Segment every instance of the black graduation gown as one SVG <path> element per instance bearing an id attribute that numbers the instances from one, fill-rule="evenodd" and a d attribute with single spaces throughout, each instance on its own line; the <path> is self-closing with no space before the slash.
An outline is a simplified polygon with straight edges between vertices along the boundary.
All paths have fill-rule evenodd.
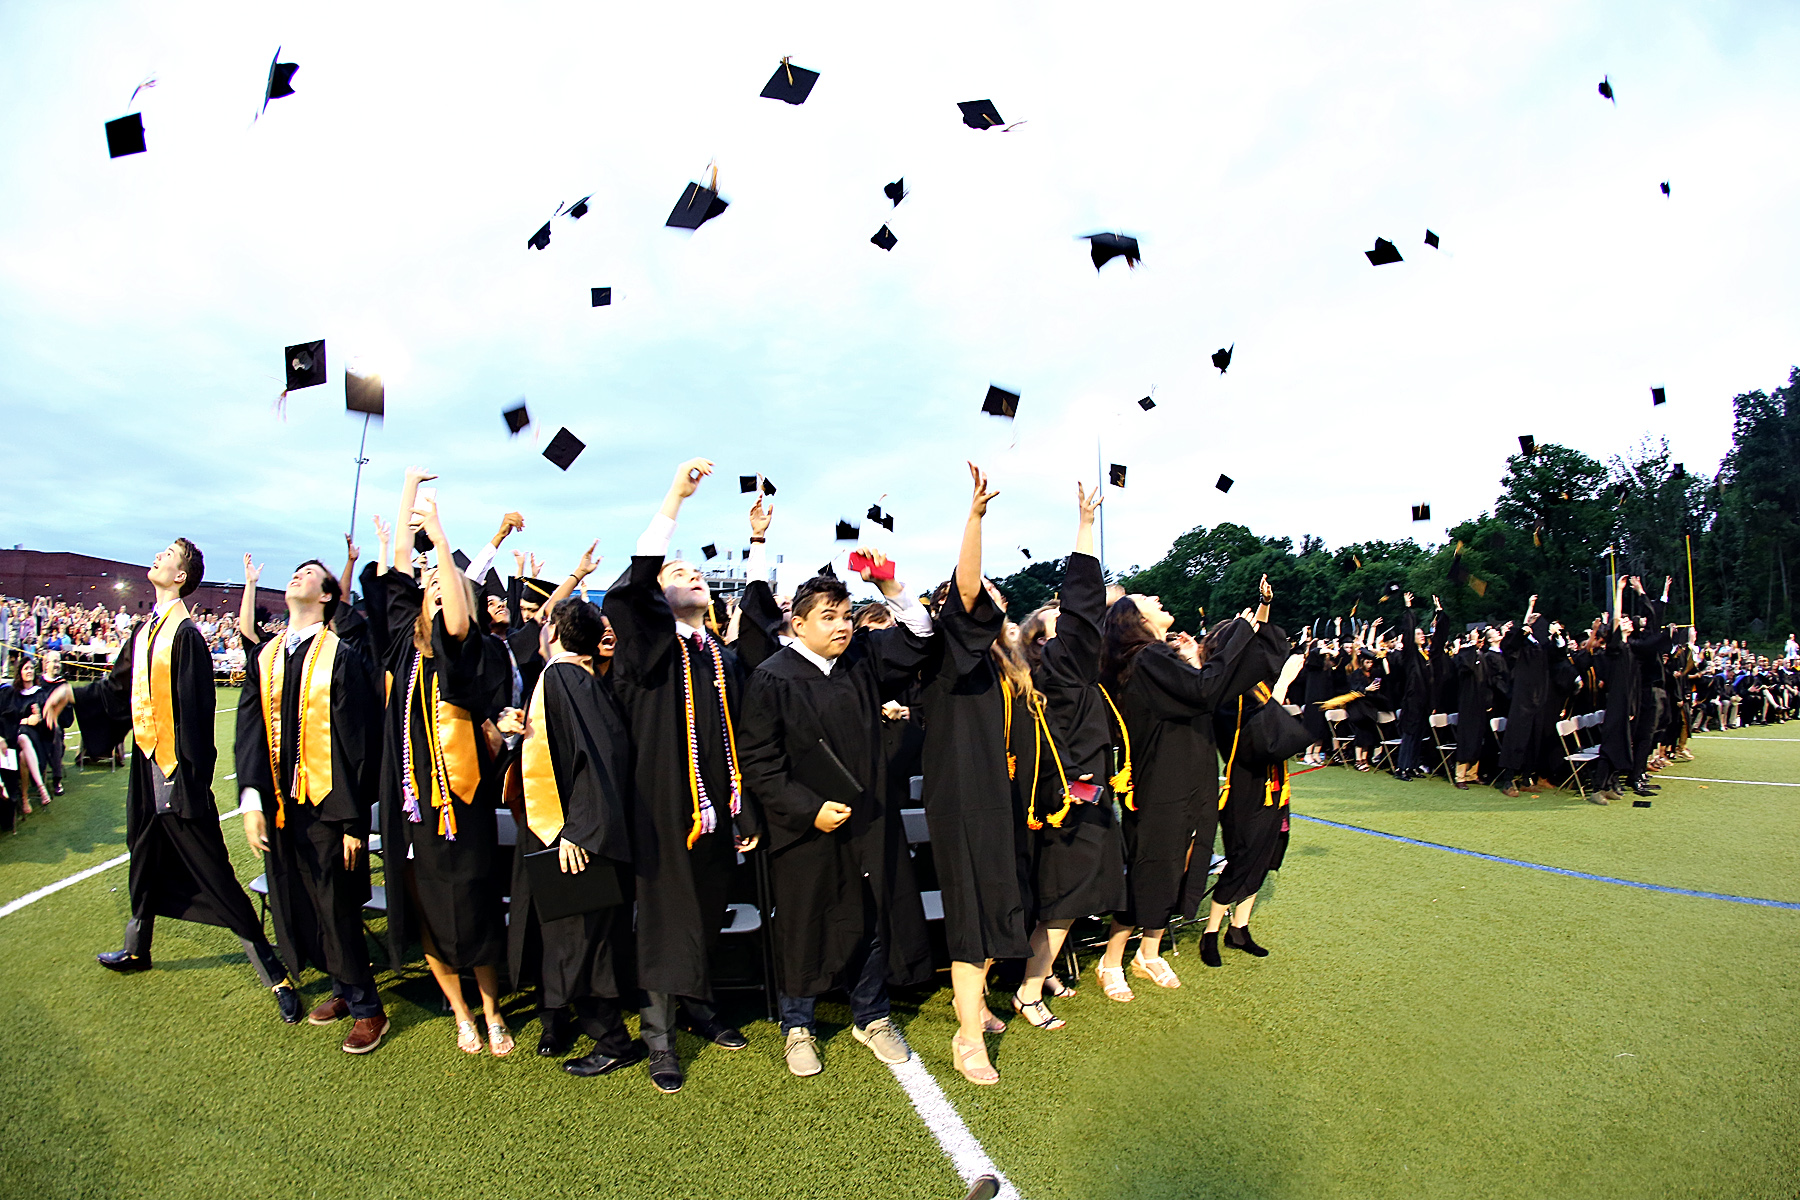
<path id="1" fill-rule="evenodd" d="M 1415 641 L 1416 617 L 1412 608 L 1406 608 L 1402 621 L 1403 633 L 1399 683 L 1400 689 L 1399 724 L 1404 735 L 1421 739 L 1429 738 L 1429 718 L 1432 712 L 1431 663 L 1425 652 Z"/>
<path id="2" fill-rule="evenodd" d="M 1536 615 L 1529 631 L 1519 626 L 1511 630 L 1503 638 L 1502 649 L 1511 661 L 1511 696 L 1506 728 L 1501 740 L 1499 766 L 1502 771 L 1520 773 L 1536 768 L 1541 758 L 1541 744 L 1552 736 L 1560 706 L 1554 701 L 1552 681 L 1554 667 L 1564 658 L 1560 648 L 1552 645 L 1546 637 L 1547 620 L 1541 615 Z"/>
<path id="3" fill-rule="evenodd" d="M 1005 700 L 989 648 L 1003 627 L 1004 616 L 983 588 L 972 611 L 964 608 L 953 578 L 934 631 L 930 656 L 920 669 L 920 705 L 925 721 L 923 802 L 944 909 L 944 932 L 951 961 L 980 963 L 990 958 L 1019 958 L 1029 954 L 1026 906 L 1030 883 L 1022 878 L 1020 821 L 1008 775 Z M 1015 697 L 1013 723 L 1014 746 L 1021 733 L 1029 736 L 1032 720 L 1024 699 Z"/>
<path id="4" fill-rule="evenodd" d="M 1480 647 L 1464 647 L 1453 656 L 1458 685 L 1456 711 L 1458 715 L 1456 762 L 1463 764 L 1479 763 L 1487 734 L 1490 698 L 1489 663 L 1485 653 Z"/>
<path id="5" fill-rule="evenodd" d="M 1218 652 L 1196 670 L 1164 643 L 1150 644 L 1136 654 L 1128 680 L 1114 695 L 1127 726 L 1134 779 L 1134 807 L 1122 815 L 1123 848 L 1128 870 L 1128 906 L 1117 917 L 1122 924 L 1161 929 L 1173 913 L 1196 914 L 1204 891 L 1216 832 L 1219 762 L 1213 727 L 1213 712 L 1224 698 L 1238 658 L 1252 640 L 1249 622 L 1233 621 Z"/>
<path id="6" fill-rule="evenodd" d="M 1214 723 L 1219 752 L 1227 757 L 1227 792 L 1217 818 L 1226 862 L 1213 891 L 1215 903 L 1234 905 L 1259 891 L 1269 871 L 1281 868 L 1289 837 L 1286 761 L 1268 762 L 1251 755 L 1239 731 L 1243 717 L 1255 711 L 1256 702 L 1250 693 L 1258 683 L 1273 687 L 1287 656 L 1286 634 L 1279 627 L 1266 623 L 1254 634 L 1228 689 L 1228 696 L 1215 712 Z"/>
<path id="7" fill-rule="evenodd" d="M 412 631 L 425 594 L 407 574 L 389 571 L 376 578 L 387 622 L 388 670 L 393 676 L 386 712 L 384 753 L 380 796 L 387 888 L 389 942 L 394 962 L 402 961 L 416 920 L 429 930 L 439 960 L 457 969 L 499 964 L 505 957 L 505 926 L 494 862 L 498 843 L 496 808 L 475 798 L 454 792 L 448 779 L 442 781 L 455 822 L 455 838 L 440 833 L 442 811 L 432 805 L 432 764 L 427 729 L 431 680 L 436 677 L 442 702 L 467 710 L 474 724 L 476 761 L 483 781 L 491 776 L 492 756 L 479 727 L 510 685 L 510 675 L 493 642 L 472 626 L 460 642 L 447 636 L 441 612 L 432 621 L 432 656 L 417 654 Z M 417 821 L 406 814 L 403 784 L 409 723 L 414 777 L 419 784 Z M 409 681 L 417 670 L 416 694 L 408 705 Z"/>
<path id="8" fill-rule="evenodd" d="M 928 643 L 901 626 L 857 632 L 828 675 L 792 646 L 773 654 L 751 674 L 747 687 L 741 739 L 745 777 L 766 819 L 777 977 L 783 995 L 814 997 L 838 985 L 861 940 L 872 930 L 886 952 L 886 979 L 896 986 L 914 986 L 931 978 L 931 959 L 923 908 L 907 849 L 903 818 L 890 799 L 880 708 L 907 684 L 919 667 Z M 823 740 L 860 786 L 861 797 L 850 802 L 851 817 L 828 834 L 814 826 L 830 774 L 817 745 Z"/>
<path id="9" fill-rule="evenodd" d="M 1098 688 L 1101 623 L 1105 609 L 1105 586 L 1097 558 L 1071 553 L 1065 569 L 1056 637 L 1047 641 L 1032 680 L 1045 699 L 1047 722 L 1061 752 L 1067 778 L 1072 782 L 1086 775 L 1103 789 L 1098 803 L 1073 805 L 1059 827 L 1047 823 L 1034 834 L 1033 902 L 1037 921 L 1065 920 L 1123 909 L 1127 904 L 1121 836 L 1109 783 L 1114 771 L 1112 725 L 1107 705 Z M 1061 805 L 1061 780 L 1047 777 L 1039 770 L 1039 818 L 1045 817 L 1045 804 Z M 1054 777 L 1053 763 L 1044 764 Z"/>
<path id="10" fill-rule="evenodd" d="M 342 837 L 347 834 L 368 842 L 371 810 L 379 787 L 381 694 L 361 639 L 340 636 L 332 671 L 329 719 L 333 789 L 315 805 L 287 799 L 284 825 L 279 825 L 267 729 L 262 709 L 261 644 L 247 644 L 245 677 L 237 712 L 235 755 L 238 788 L 256 788 L 265 814 L 269 848 L 264 861 L 277 950 L 295 979 L 309 962 L 339 981 L 360 984 L 373 983 L 362 925 L 362 908 L 370 896 L 369 855 L 360 853 L 354 870 L 343 868 Z M 282 740 L 280 769 L 285 791 L 291 791 L 295 772 L 305 660 L 320 633 L 309 639 L 287 657 L 280 711 Z"/>
<path id="11" fill-rule="evenodd" d="M 610 678 L 626 715 L 635 748 L 632 821 L 634 857 L 638 981 L 645 991 L 711 1000 L 709 954 L 717 942 L 727 908 L 727 883 L 736 863 L 729 766 L 712 657 L 676 635 L 677 624 L 657 579 L 663 560 L 656 556 L 634 556 L 628 569 L 606 592 L 603 607 L 618 643 Z M 701 835 L 690 851 L 687 841 L 693 821 L 682 655 L 691 667 L 699 773 L 716 814 L 715 830 Z M 727 699 L 735 722 L 742 712 L 745 669 L 735 651 L 720 647 Z M 752 797 L 744 795 L 736 831 L 750 837 L 761 826 Z"/>
<path id="12" fill-rule="evenodd" d="M 151 762 L 131 738 L 131 687 L 136 639 L 150 637 L 158 622 L 153 618 L 139 622 L 106 676 L 73 692 L 83 728 L 99 732 L 98 745 L 113 745 L 124 737 L 132 760 L 127 788 L 126 831 L 130 853 L 129 882 L 133 916 L 161 916 L 223 927 L 254 943 L 266 941 L 260 920 L 237 880 L 226 849 L 211 785 L 217 756 L 214 734 L 215 697 L 211 656 L 204 637 L 190 620 L 174 634 L 170 659 L 171 699 L 176 737 L 176 763 L 166 811 L 157 811 Z"/>
<path id="13" fill-rule="evenodd" d="M 1610 774 L 1630 770 L 1632 761 L 1631 723 L 1637 712 L 1638 696 L 1636 660 L 1617 624 L 1611 624 L 1601 661 L 1605 715 L 1601 728 L 1601 755 Z"/>
<path id="14" fill-rule="evenodd" d="M 594 997 L 616 999 L 631 988 L 630 824 L 631 744 L 624 713 L 605 675 L 593 675 L 573 661 L 544 665 L 535 685 L 544 688 L 543 707 L 546 729 L 531 736 L 546 736 L 565 821 L 554 842 L 547 844 L 521 820 L 512 879 L 508 945 L 510 975 L 516 987 L 535 977 L 539 982 L 543 1009 L 565 1008 L 578 1000 Z M 565 841 L 581 846 L 590 856 L 586 870 L 617 873 L 624 904 L 542 922 L 536 912 L 525 857 Z"/>
<path id="15" fill-rule="evenodd" d="M 541 635 L 543 627 L 536 619 L 523 621 L 520 625 L 510 627 L 504 638 L 520 677 L 520 705 L 527 703 L 546 665 L 541 648 Z"/>
<path id="16" fill-rule="evenodd" d="M 1332 696 L 1330 673 L 1324 653 L 1315 642 L 1305 658 L 1301 674 L 1305 679 L 1296 681 L 1301 687 L 1297 693 L 1304 708 L 1302 718 L 1315 744 L 1324 745 L 1330 741 L 1329 723 L 1325 720 L 1324 711 L 1317 707 L 1317 703 Z"/>

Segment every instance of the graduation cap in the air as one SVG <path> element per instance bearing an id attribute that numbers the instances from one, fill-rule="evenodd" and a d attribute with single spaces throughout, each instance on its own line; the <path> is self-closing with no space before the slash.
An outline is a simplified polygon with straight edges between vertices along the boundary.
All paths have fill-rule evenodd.
<path id="1" fill-rule="evenodd" d="M 381 377 L 377 374 L 361 374 L 347 370 L 344 374 L 347 411 L 364 413 L 374 416 L 383 416 L 385 395 Z"/>
<path id="2" fill-rule="evenodd" d="M 1603 80 L 1599 84 L 1597 89 L 1599 94 L 1616 105 L 1616 98 L 1608 76 L 1603 76 Z"/>
<path id="3" fill-rule="evenodd" d="M 1536 447 L 1534 436 L 1529 434 L 1524 435 L 1519 435 L 1518 442 L 1521 453 L 1526 456 L 1534 456 Z"/>
<path id="4" fill-rule="evenodd" d="M 1433 248 L 1440 248 L 1440 240 L 1437 234 L 1428 228 L 1426 231 L 1424 241 L 1427 245 Z"/>
<path id="5" fill-rule="evenodd" d="M 719 555 L 715 544 L 710 543 L 701 547 L 704 558 L 709 561 Z"/>
<path id="6" fill-rule="evenodd" d="M 591 194 L 585 196 L 567 208 L 566 214 L 573 219 L 579 220 L 590 211 L 589 204 Z"/>
<path id="7" fill-rule="evenodd" d="M 291 391 L 322 384 L 327 381 L 325 340 L 320 340 L 286 347 L 284 355 L 286 375 L 286 390 Z"/>
<path id="8" fill-rule="evenodd" d="M 109 122 L 105 126 L 110 158 L 116 158 L 145 152 L 147 147 L 141 113 L 133 113 Z"/>
<path id="9" fill-rule="evenodd" d="M 1020 397 L 1017 393 L 1011 392 L 994 385 L 990 385 L 982 406 L 982 412 L 1012 420 L 1016 416 Z"/>
<path id="10" fill-rule="evenodd" d="M 883 191 L 886 197 L 897 207 L 907 194 L 904 185 L 904 178 L 902 177 L 885 185 Z"/>
<path id="11" fill-rule="evenodd" d="M 1029 560 L 1032 556 L 1028 548 L 1020 547 L 1022 555 Z"/>
<path id="12" fill-rule="evenodd" d="M 1138 240 L 1134 237 L 1117 233 L 1104 232 L 1079 236 L 1089 241 L 1091 258 L 1097 271 L 1113 258 L 1124 257 L 1129 268 L 1134 268 L 1141 259 L 1141 255 Z"/>
<path id="13" fill-rule="evenodd" d="M 694 182 L 689 183 L 665 223 L 665 227 L 680 228 L 696 230 L 707 221 L 722 214 L 730 203 L 720 197 L 717 190 L 717 169 L 712 172 L 711 187 L 706 187 Z"/>
<path id="14" fill-rule="evenodd" d="M 962 114 L 962 121 L 968 127 L 979 130 L 983 130 L 1005 124 L 991 99 L 975 101 L 959 102 L 958 106 Z"/>
<path id="15" fill-rule="evenodd" d="M 866 519 L 874 522 L 880 525 L 890 533 L 894 530 L 894 519 L 892 513 L 884 513 L 879 504 L 871 505 L 866 514 Z"/>
<path id="16" fill-rule="evenodd" d="M 1629 483 L 1619 482 L 1612 490 L 1615 497 L 1615 505 L 1622 505 L 1629 492 Z"/>
<path id="17" fill-rule="evenodd" d="M 1149 396 L 1145 396 L 1137 402 L 1141 409 L 1148 411 L 1156 407 L 1155 401 Z"/>
<path id="18" fill-rule="evenodd" d="M 1673 464 L 1672 477 L 1676 479 L 1685 479 L 1687 474 L 1684 463 L 1677 463 Z"/>
<path id="19" fill-rule="evenodd" d="M 1453 556 L 1448 573 L 1449 580 L 1454 583 L 1459 583 L 1469 578 L 1468 568 L 1462 561 L 1463 542 L 1458 541 L 1453 552 Z"/>
<path id="20" fill-rule="evenodd" d="M 551 238 L 551 224 L 547 221 L 528 241 L 528 247 L 541 250 L 547 248 Z"/>
<path id="21" fill-rule="evenodd" d="M 1667 197 L 1671 195 L 1670 182 L 1665 180 L 1661 182 L 1660 187 L 1661 194 Z"/>
<path id="22" fill-rule="evenodd" d="M 1411 505 L 1411 519 L 1415 522 L 1429 521 L 1431 517 L 1431 506 L 1427 503 Z"/>
<path id="23" fill-rule="evenodd" d="M 746 494 L 757 491 L 759 477 L 761 481 L 761 493 L 770 496 L 776 495 L 776 486 L 766 477 L 760 477 L 755 475 L 739 476 L 740 492 Z"/>
<path id="24" fill-rule="evenodd" d="M 1235 482 L 1230 476 L 1224 474 L 1220 474 L 1215 484 L 1215 488 L 1222 493 L 1228 493 Z"/>
<path id="25" fill-rule="evenodd" d="M 585 444 L 565 427 L 559 429 L 549 445 L 543 452 L 543 456 L 565 472 L 585 448 Z"/>
<path id="26" fill-rule="evenodd" d="M 870 239 L 871 243 L 886 251 L 890 251 L 897 244 L 898 238 L 885 223 L 880 228 Z"/>
<path id="27" fill-rule="evenodd" d="M 1379 266 L 1403 261 L 1402 257 L 1393 243 L 1383 238 L 1378 237 L 1372 250 L 1364 252 L 1373 266 Z"/>
<path id="28" fill-rule="evenodd" d="M 609 306 L 612 302 L 612 289 L 608 287 L 591 287 L 591 307 Z"/>
<path id="29" fill-rule="evenodd" d="M 855 541 L 858 536 L 857 526 L 844 520 L 837 520 L 835 528 L 835 540 L 842 541 Z"/>
<path id="30" fill-rule="evenodd" d="M 1124 464 L 1110 464 L 1108 473 L 1110 485 L 1121 488 L 1126 487 L 1127 468 Z"/>
<path id="31" fill-rule="evenodd" d="M 271 100 L 296 94 L 290 82 L 298 69 L 298 64 L 279 62 L 281 50 L 279 46 L 272 60 L 266 85 L 263 112 Z"/>
<path id="32" fill-rule="evenodd" d="M 1233 352 L 1235 348 L 1235 342 L 1230 347 L 1221 349 L 1213 353 L 1211 357 L 1212 365 L 1219 369 L 1221 375 L 1225 374 L 1230 364 Z"/>
<path id="33" fill-rule="evenodd" d="M 503 417 L 511 435 L 516 435 L 521 432 L 530 424 L 531 420 L 528 410 L 528 406 L 522 400 L 516 406 L 503 411 Z"/>
<path id="34" fill-rule="evenodd" d="M 1542 547 L 1542 536 L 1545 528 L 1543 519 L 1540 517 L 1535 521 L 1533 529 L 1533 541 L 1534 547 Z"/>
<path id="35" fill-rule="evenodd" d="M 807 99 L 819 76 L 817 72 L 793 66 L 789 57 L 784 57 L 761 92 L 760 97 L 777 99 L 792 105 L 800 105 Z"/>
<path id="36" fill-rule="evenodd" d="M 1664 387 L 1659 386 L 1651 388 L 1653 406 L 1657 406 L 1666 402 L 1666 392 Z"/>

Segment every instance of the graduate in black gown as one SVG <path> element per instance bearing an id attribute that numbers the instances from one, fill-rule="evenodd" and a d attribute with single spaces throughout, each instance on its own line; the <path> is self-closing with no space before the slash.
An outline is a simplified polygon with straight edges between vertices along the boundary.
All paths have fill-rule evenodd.
<path id="1" fill-rule="evenodd" d="M 405 530 L 414 513 L 433 545 L 437 565 L 426 570 L 423 588 L 410 575 L 410 535 L 395 539 L 393 570 L 363 577 L 386 620 L 387 670 L 393 676 L 386 711 L 381 813 L 387 885 L 389 937 L 395 961 L 400 961 L 416 925 L 427 963 L 455 1015 L 458 1049 L 480 1054 L 483 1042 L 463 994 L 461 971 L 471 970 L 480 991 L 490 1047 L 498 1056 L 512 1052 L 513 1038 L 499 1012 L 499 967 L 505 956 L 505 927 L 494 865 L 498 844 L 497 809 L 475 800 L 496 752 L 480 725 L 500 708 L 509 682 L 505 663 L 475 627 L 473 587 L 454 563 L 433 500 L 417 496 L 420 483 L 434 477 L 415 468 L 407 472 L 398 529 Z"/>
<path id="2" fill-rule="evenodd" d="M 1492 667 L 1486 651 L 1491 630 L 1481 627 L 1462 640 L 1453 656 L 1457 681 L 1457 745 L 1454 784 L 1458 789 L 1467 790 L 1471 784 L 1479 781 L 1481 759 L 1490 734 L 1488 721 L 1493 691 Z"/>
<path id="3" fill-rule="evenodd" d="M 1037 1028 L 1060 1028 L 1064 1022 L 1044 1002 L 1045 992 L 1054 997 L 1074 994 L 1051 970 L 1075 920 L 1094 914 L 1115 912 L 1127 907 L 1121 837 L 1111 789 L 1113 737 L 1107 702 L 1098 687 L 1105 586 L 1094 548 L 1095 514 L 1102 500 L 1099 486 L 1089 493 L 1078 484 L 1079 519 L 1075 547 L 1067 561 L 1057 606 L 1040 609 L 1021 624 L 1020 644 L 1042 703 L 1044 749 L 1032 738 L 1041 770 L 1015 772 L 1037 788 L 1025 818 L 1030 831 L 1035 926 L 1023 982 L 1013 998 L 1015 1010 Z"/>
<path id="4" fill-rule="evenodd" d="M 156 916 L 226 927 L 238 936 L 261 980 L 274 991 L 283 1020 L 293 1024 L 301 1018 L 300 1000 L 235 874 L 225 846 L 211 785 L 217 756 L 214 733 L 215 694 L 209 648 L 183 602 L 203 578 L 204 558 L 192 542 L 182 537 L 157 554 L 147 574 L 157 596 L 153 613 L 136 628 L 107 676 L 77 690 L 66 684 L 53 693 L 46 712 L 54 721 L 71 700 L 81 709 L 83 727 L 98 730 L 108 746 L 129 730 L 133 745 L 125 811 L 131 909 L 122 949 L 97 955 L 100 964 L 120 973 L 149 970 Z"/>
<path id="5" fill-rule="evenodd" d="M 711 592 L 701 572 L 689 562 L 664 560 L 682 503 L 714 468 L 709 460 L 695 459 L 681 464 L 659 511 L 639 541 L 629 569 L 606 591 L 603 607 L 618 640 L 610 678 L 628 719 L 635 747 L 633 828 L 638 978 L 645 995 L 640 1030 L 649 1052 L 647 1072 L 659 1091 L 678 1091 L 684 1080 L 675 1045 L 677 1021 L 724 1049 L 740 1049 L 749 1044 L 740 1032 L 722 1022 L 714 1011 L 709 957 L 726 919 L 728 881 L 739 851 L 748 852 L 758 845 L 759 818 L 754 800 L 744 791 L 737 742 L 746 664 L 705 627 Z M 753 579 L 760 570 L 769 514 L 760 491 L 750 518 L 752 556 L 745 566 Z"/>
<path id="6" fill-rule="evenodd" d="M 1597 656 L 1605 716 L 1602 723 L 1597 766 L 1600 784 L 1591 798 L 1593 803 L 1604 804 L 1623 798 L 1619 788 L 1619 776 L 1631 772 L 1633 757 L 1632 728 L 1638 711 L 1639 695 L 1636 657 L 1627 639 L 1636 631 L 1632 618 L 1623 612 L 1623 594 L 1627 580 L 1621 575 L 1616 581 L 1611 622 L 1604 632 L 1604 647 Z"/>
<path id="7" fill-rule="evenodd" d="M 375 1050 L 388 1029 L 363 933 L 362 911 L 371 894 L 366 848 L 379 780 L 382 699 L 366 649 L 361 616 L 341 601 L 341 584 L 318 559 L 300 564 L 287 585 L 288 626 L 283 635 L 263 646 L 255 622 L 255 598 L 260 572 L 246 553 L 244 598 L 238 624 L 245 651 L 245 680 L 238 705 L 235 762 L 246 840 L 263 856 L 277 947 L 294 979 L 310 963 L 331 977 L 331 995 L 308 1014 L 312 1025 L 329 1025 L 348 1016 L 354 1022 L 341 1048 L 356 1055 Z"/>
<path id="8" fill-rule="evenodd" d="M 45 686 L 38 677 L 36 661 L 21 653 L 11 685 L 0 698 L 3 707 L 8 747 L 17 752 L 19 784 L 24 813 L 30 814 L 29 790 L 35 784 L 43 807 L 48 808 L 51 802 L 51 794 L 46 782 L 50 769 L 54 733 L 60 719 L 46 719 L 46 709 L 54 688 Z"/>
<path id="9" fill-rule="evenodd" d="M 1494 783 L 1509 798 L 1520 796 L 1520 779 L 1530 786 L 1542 761 L 1544 741 L 1552 738 L 1561 707 L 1553 698 L 1553 678 L 1565 655 L 1555 634 L 1561 629 L 1536 611 L 1537 595 L 1531 595 L 1523 622 L 1507 631 L 1500 648 L 1509 660 L 1511 689 L 1506 726 L 1500 740 L 1499 776 Z"/>
<path id="10" fill-rule="evenodd" d="M 1173 914 L 1195 915 L 1204 893 L 1216 830 L 1219 760 L 1211 718 L 1255 629 L 1250 619 L 1230 620 L 1208 640 L 1216 647 L 1203 660 L 1199 644 L 1185 634 L 1173 646 L 1163 640 L 1174 620 L 1155 597 L 1128 595 L 1111 605 L 1105 620 L 1100 682 L 1117 722 L 1126 765 L 1114 783 L 1124 807 L 1123 848 L 1127 866 L 1128 908 L 1114 914 L 1105 953 L 1096 968 L 1098 982 L 1111 1000 L 1128 1001 L 1134 997 L 1124 978 L 1124 949 L 1138 927 L 1144 932 L 1131 964 L 1132 974 L 1166 988 L 1181 984 L 1159 951 L 1163 931 Z"/>
<path id="11" fill-rule="evenodd" d="M 1429 718 L 1431 714 L 1432 671 L 1431 654 L 1425 630 L 1419 628 L 1413 604 L 1414 594 L 1406 591 L 1403 595 L 1404 605 L 1399 680 L 1401 690 L 1399 714 L 1401 743 L 1394 774 L 1403 782 L 1431 774 L 1429 760 L 1432 754 Z M 1441 620 L 1441 610 L 1434 596 L 1434 625 Z"/>
<path id="12" fill-rule="evenodd" d="M 774 913 L 773 928 L 784 1056 L 791 1074 L 808 1077 L 821 1071 L 814 1028 L 816 997 L 837 986 L 849 993 L 853 1036 L 887 1064 L 905 1062 L 911 1052 L 890 1015 L 888 985 L 916 986 L 931 978 L 931 959 L 923 909 L 907 849 L 903 819 L 888 784 L 882 708 L 913 680 L 931 644 L 932 620 L 896 579 L 872 580 L 885 556 L 865 546 L 871 564 L 862 575 L 877 584 L 898 619 L 892 626 L 854 630 L 848 589 L 833 574 L 814 577 L 797 588 L 791 605 L 793 641 L 758 665 L 747 683 L 741 744 L 746 784 L 757 798 L 765 820 Z M 744 624 L 770 625 L 779 618 L 763 585 L 753 583 L 745 596 Z"/>
<path id="13" fill-rule="evenodd" d="M 594 1039 L 592 1052 L 563 1063 L 565 1071 L 578 1076 L 604 1075 L 645 1058 L 644 1044 L 631 1040 L 623 1021 L 618 999 L 634 991 L 629 900 L 631 745 L 626 719 L 606 677 L 617 644 L 599 608 L 586 600 L 568 599 L 547 607 L 550 655 L 523 714 L 521 760 L 525 818 L 521 824 L 512 882 L 509 957 L 515 987 L 528 978 L 538 979 L 544 1033 L 537 1050 L 546 1056 L 567 1052 L 576 1030 Z M 561 873 L 594 871 L 612 875 L 607 893 L 619 902 L 544 921 L 537 911 L 527 856 L 554 849 Z M 502 730 L 521 728 L 516 711 Z"/>

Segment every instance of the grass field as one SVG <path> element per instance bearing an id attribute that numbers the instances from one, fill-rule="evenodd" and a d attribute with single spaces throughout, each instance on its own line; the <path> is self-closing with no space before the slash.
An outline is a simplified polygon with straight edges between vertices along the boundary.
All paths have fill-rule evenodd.
<path id="1" fill-rule="evenodd" d="M 1267 889 L 1253 926 L 1273 955 L 1205 970 L 1188 933 L 1179 942 L 1180 991 L 1142 987 L 1132 1005 L 1107 1002 L 1087 974 L 1080 996 L 1057 1005 L 1069 1027 L 1048 1035 L 1018 1023 L 992 1043 L 1002 1085 L 978 1090 L 950 1070 L 948 988 L 898 1006 L 910 1041 L 986 1151 L 1027 1199 L 1115 1197 L 1794 1197 L 1800 1194 L 1800 912 L 1645 891 L 1524 869 L 1297 821 L 1286 868 Z M 119 978 L 94 965 L 92 953 L 117 946 L 128 905 L 120 866 L 0 918 L 0 1193 L 7 1197 L 752 1196 L 960 1197 L 963 1185 L 891 1073 L 842 1033 L 843 1008 L 823 1005 L 826 1074 L 796 1081 L 782 1069 L 776 1028 L 750 1021 L 750 1048 L 734 1055 L 683 1038 L 690 1082 L 678 1096 L 655 1094 L 640 1071 L 576 1081 L 533 1053 L 535 1024 L 509 1060 L 462 1056 L 428 979 L 382 980 L 396 1032 L 366 1059 L 338 1052 L 344 1027 L 283 1026 L 228 932 L 171 921 L 158 925 L 155 972 Z M 1800 904 L 1800 788 L 1668 781 L 1652 809 L 1598 808 L 1556 791 L 1516 798 L 1330 769 L 1295 780 L 1295 812 L 1457 847 L 1626 879 Z M 67 795 L 0 845 L 0 904 L 122 853 L 124 773 L 70 773 Z M 1800 742 L 1776 742 L 1793 725 L 1695 741 L 1699 758 L 1670 774 L 1800 783 Z M 242 879 L 259 873 L 234 820 L 225 829 Z M 529 1016 L 522 996 L 511 1003 L 515 1029 Z"/>

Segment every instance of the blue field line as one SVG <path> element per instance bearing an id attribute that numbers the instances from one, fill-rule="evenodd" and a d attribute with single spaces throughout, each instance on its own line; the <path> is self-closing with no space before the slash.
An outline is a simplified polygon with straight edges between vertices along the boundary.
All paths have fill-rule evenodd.
<path id="1" fill-rule="evenodd" d="M 1436 849 L 1483 860 L 1526 868 L 1556 875 L 1612 884 L 1643 890 L 1800 912 L 1800 903 L 1734 895 L 1653 884 L 1545 865 L 1402 836 L 1292 812 L 1293 819 L 1365 834 L 1394 842 Z"/>

